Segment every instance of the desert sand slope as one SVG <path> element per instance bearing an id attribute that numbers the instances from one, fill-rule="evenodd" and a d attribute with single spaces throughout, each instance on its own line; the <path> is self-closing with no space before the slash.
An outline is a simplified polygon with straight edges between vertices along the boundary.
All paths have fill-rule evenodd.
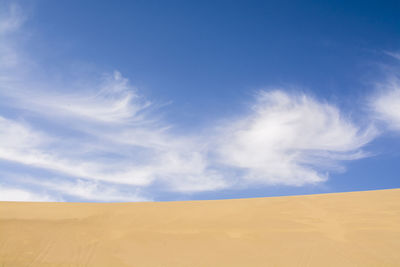
<path id="1" fill-rule="evenodd" d="M 134 266 L 138 267 L 157 266 L 231 266 L 400 266 L 400 189 L 304 196 L 227 200 L 150 203 L 120 203 L 116 204 L 76 203 L 28 203 L 0 202 L 0 267 L 39 266 Z"/>

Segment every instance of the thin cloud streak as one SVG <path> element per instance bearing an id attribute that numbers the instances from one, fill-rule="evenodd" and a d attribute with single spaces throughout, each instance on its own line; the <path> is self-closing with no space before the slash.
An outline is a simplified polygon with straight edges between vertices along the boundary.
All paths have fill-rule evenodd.
<path id="1" fill-rule="evenodd" d="M 389 56 L 393 57 L 395 59 L 400 60 L 400 53 L 396 52 L 387 51 L 383 52 Z"/>

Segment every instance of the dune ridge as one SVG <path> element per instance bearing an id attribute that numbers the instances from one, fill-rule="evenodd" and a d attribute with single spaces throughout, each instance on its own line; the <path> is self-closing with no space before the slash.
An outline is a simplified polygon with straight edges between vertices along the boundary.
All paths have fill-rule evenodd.
<path id="1" fill-rule="evenodd" d="M 136 266 L 140 267 L 167 266 L 296 266 L 400 266 L 400 189 L 266 198 L 219 200 L 172 202 L 114 203 L 58 203 L 0 202 L 0 267 L 45 266 Z"/>

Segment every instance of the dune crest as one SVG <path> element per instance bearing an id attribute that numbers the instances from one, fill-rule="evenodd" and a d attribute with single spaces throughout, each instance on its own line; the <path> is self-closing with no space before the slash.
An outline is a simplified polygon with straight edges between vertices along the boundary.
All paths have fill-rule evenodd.
<path id="1" fill-rule="evenodd" d="M 124 203 L 46 203 L 0 202 L 0 267 L 45 266 L 138 266 L 142 267 L 169 266 L 208 266 L 342 266 L 400 266 L 400 189 L 283 197 L 204 201 Z"/>

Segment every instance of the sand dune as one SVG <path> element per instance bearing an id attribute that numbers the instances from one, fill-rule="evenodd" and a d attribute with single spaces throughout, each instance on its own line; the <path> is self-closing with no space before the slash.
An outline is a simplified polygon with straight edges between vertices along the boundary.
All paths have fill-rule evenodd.
<path id="1" fill-rule="evenodd" d="M 400 266 L 400 189 L 304 196 L 227 200 L 150 203 L 119 203 L 107 204 L 85 203 L 28 203 L 0 202 L 0 267 L 39 266 L 135 266 L 139 267 L 162 266 L 329 266 Z"/>

